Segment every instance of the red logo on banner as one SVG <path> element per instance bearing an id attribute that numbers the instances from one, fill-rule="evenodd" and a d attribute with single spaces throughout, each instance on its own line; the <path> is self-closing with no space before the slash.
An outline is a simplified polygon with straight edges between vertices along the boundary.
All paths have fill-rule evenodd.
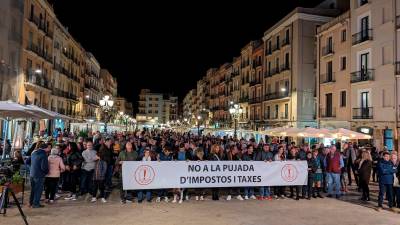
<path id="1" fill-rule="evenodd" d="M 154 169 L 150 166 L 146 165 L 142 165 L 138 167 L 135 172 L 135 179 L 138 184 L 143 185 L 147 185 L 151 183 L 154 179 L 155 175 Z"/>
<path id="2" fill-rule="evenodd" d="M 281 177 L 287 182 L 292 182 L 297 179 L 298 175 L 298 171 L 296 167 L 292 164 L 287 164 L 282 168 L 281 173 Z"/>

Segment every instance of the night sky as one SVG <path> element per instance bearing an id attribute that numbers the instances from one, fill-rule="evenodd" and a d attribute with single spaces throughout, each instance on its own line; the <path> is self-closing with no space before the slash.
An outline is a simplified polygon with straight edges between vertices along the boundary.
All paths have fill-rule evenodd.
<path id="1" fill-rule="evenodd" d="M 166 1 L 161 2 L 149 1 L 131 1 L 65 0 L 48 0 L 53 4 L 56 15 L 77 41 L 81 43 L 86 50 L 92 52 L 103 68 L 107 68 L 118 80 L 118 93 L 133 102 L 135 112 L 137 108 L 138 94 L 141 88 L 148 88 L 155 92 L 173 93 L 179 97 L 180 102 L 188 91 L 196 86 L 196 81 L 205 75 L 207 68 L 216 67 L 226 62 L 231 62 L 233 57 L 240 55 L 240 49 L 252 40 L 261 38 L 264 31 L 282 18 L 297 6 L 313 7 L 322 0 L 264 0 L 265 4 L 260 4 L 258 0 L 237 2 L 232 1 L 228 4 L 215 4 L 216 1 L 187 1 L 187 3 Z M 279 5 L 272 5 L 272 2 L 279 2 Z"/>

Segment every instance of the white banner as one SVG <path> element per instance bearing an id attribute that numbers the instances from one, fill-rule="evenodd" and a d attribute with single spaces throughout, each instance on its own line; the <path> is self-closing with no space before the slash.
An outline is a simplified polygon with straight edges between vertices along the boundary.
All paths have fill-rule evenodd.
<path id="1" fill-rule="evenodd" d="M 307 184 L 308 167 L 306 161 L 292 161 L 274 162 L 252 161 L 152 161 L 148 162 L 138 161 L 125 161 L 122 166 L 123 190 L 150 189 L 177 188 L 199 188 L 222 187 L 239 187 L 262 186 L 280 186 L 303 185 Z"/>

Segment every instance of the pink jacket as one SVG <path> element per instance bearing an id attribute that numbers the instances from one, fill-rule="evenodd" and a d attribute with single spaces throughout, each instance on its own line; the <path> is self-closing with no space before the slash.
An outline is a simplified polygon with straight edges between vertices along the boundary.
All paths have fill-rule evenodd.
<path id="1" fill-rule="evenodd" d="M 50 155 L 48 158 L 49 168 L 49 172 L 47 175 L 47 177 L 52 177 L 57 178 L 55 177 L 60 177 L 60 173 L 64 172 L 65 170 L 65 166 L 61 157 L 59 156 L 54 155 Z"/>

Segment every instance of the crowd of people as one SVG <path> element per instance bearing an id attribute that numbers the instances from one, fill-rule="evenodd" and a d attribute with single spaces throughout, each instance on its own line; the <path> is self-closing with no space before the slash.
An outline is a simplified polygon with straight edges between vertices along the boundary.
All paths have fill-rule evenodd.
<path id="1" fill-rule="evenodd" d="M 206 199 L 206 195 L 211 195 L 212 200 L 219 200 L 223 194 L 228 202 L 233 198 L 240 200 L 248 200 L 252 199 L 265 200 L 292 198 L 296 200 L 329 197 L 339 198 L 348 192 L 348 185 L 355 181 L 359 192 L 362 192 L 360 201 L 370 201 L 369 183 L 371 179 L 379 184 L 378 210 L 382 208 L 384 199 L 386 198 L 389 209 L 400 208 L 400 189 L 399 180 L 400 176 L 399 161 L 397 157 L 397 152 L 391 152 L 370 146 L 359 148 L 354 142 L 338 143 L 327 146 L 320 144 L 315 144 L 311 146 L 307 143 L 299 144 L 292 142 L 287 142 L 274 138 L 269 138 L 268 143 L 262 140 L 258 143 L 253 139 L 248 140 L 229 137 L 217 137 L 209 134 L 199 136 L 189 133 L 179 133 L 169 130 L 145 130 L 132 133 L 124 133 L 102 134 L 98 132 L 87 138 L 73 138 L 59 133 L 54 140 L 38 140 L 32 145 L 27 153 L 26 164 L 30 165 L 30 174 L 31 188 L 30 205 L 34 208 L 44 207 L 40 200 L 44 188 L 46 202 L 50 205 L 54 203 L 60 193 L 68 193 L 65 201 L 85 200 L 95 202 L 99 199 L 102 203 L 106 203 L 109 195 L 113 190 L 119 191 L 121 203 L 132 203 L 135 196 L 139 204 L 145 201 L 151 202 L 154 197 L 156 202 L 164 202 L 181 203 L 191 198 L 197 201 L 202 201 Z M 261 161 L 270 162 L 274 161 L 303 160 L 307 161 L 308 169 L 308 185 L 299 186 L 205 188 L 141 190 L 123 190 L 122 186 L 121 165 L 126 161 L 172 161 L 174 160 L 194 160 L 198 161 L 207 160 L 219 161 L 223 160 L 234 161 Z"/>

